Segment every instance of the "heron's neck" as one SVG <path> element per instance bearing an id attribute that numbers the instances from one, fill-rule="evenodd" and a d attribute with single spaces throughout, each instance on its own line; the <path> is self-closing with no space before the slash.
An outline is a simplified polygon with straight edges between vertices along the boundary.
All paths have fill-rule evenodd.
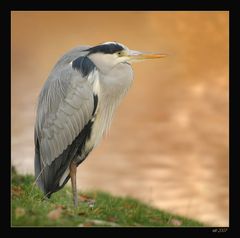
<path id="1" fill-rule="evenodd" d="M 101 90 L 101 95 L 110 98 L 108 99 L 116 100 L 123 95 L 124 95 L 131 85 L 133 80 L 133 73 L 131 65 L 124 63 L 120 63 L 106 73 L 105 74 L 99 73 L 99 79 Z"/>
<path id="2" fill-rule="evenodd" d="M 101 109 L 103 112 L 103 117 L 105 116 L 111 118 L 115 110 L 119 104 L 122 98 L 124 97 L 132 83 L 133 79 L 133 74 L 131 66 L 126 64 L 119 64 L 110 71 L 109 72 L 109 73 L 104 75 L 100 75 L 99 81 L 100 85 L 100 92 L 99 105 Z"/>
<path id="3" fill-rule="evenodd" d="M 115 111 L 121 100 L 127 92 L 132 83 L 133 79 L 133 74 L 131 66 L 127 64 L 121 64 L 106 75 L 99 75 L 99 79 L 98 104 L 95 122 L 95 126 L 98 127 L 99 134 L 97 137 L 100 139 L 108 130 L 111 124 L 112 119 Z"/>

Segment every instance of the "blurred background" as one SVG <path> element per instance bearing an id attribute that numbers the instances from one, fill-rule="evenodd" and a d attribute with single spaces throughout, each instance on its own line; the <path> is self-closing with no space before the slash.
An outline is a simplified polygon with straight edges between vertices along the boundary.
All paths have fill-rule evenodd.
<path id="1" fill-rule="evenodd" d="M 168 54 L 168 58 L 143 62 L 133 65 L 135 76 L 133 85 L 116 112 L 109 134 L 78 168 L 78 186 L 80 190 L 98 189 L 106 191 L 116 195 L 131 196 L 159 208 L 205 222 L 212 226 L 229 226 L 229 185 L 228 120 L 229 32 L 229 12 L 199 12 L 195 11 L 181 12 L 93 12 L 83 11 L 65 12 L 12 11 L 11 19 L 11 144 L 12 163 L 20 174 L 33 174 L 34 149 L 33 132 L 37 97 L 54 64 L 66 51 L 79 45 L 94 45 L 107 41 L 117 41 L 135 50 L 154 51 Z"/>

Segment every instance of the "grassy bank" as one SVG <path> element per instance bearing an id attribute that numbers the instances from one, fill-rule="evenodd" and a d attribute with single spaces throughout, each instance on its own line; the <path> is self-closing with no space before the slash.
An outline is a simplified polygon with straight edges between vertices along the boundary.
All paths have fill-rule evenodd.
<path id="1" fill-rule="evenodd" d="M 12 186 L 11 190 L 12 200 L 12 226 L 77 226 L 81 227 L 104 226 L 108 226 L 112 227 L 123 226 L 166 226 L 170 227 L 179 226 L 204 226 L 201 223 L 193 220 L 167 213 L 163 211 L 155 209 L 136 200 L 129 198 L 116 197 L 106 193 L 96 191 L 90 192 L 84 192 L 84 195 L 79 195 L 79 206 L 76 210 L 73 206 L 71 190 L 67 187 L 52 195 L 51 199 L 44 199 L 42 194 L 37 187 L 32 185 L 34 180 L 32 176 L 26 176 L 18 175 L 13 170 L 12 177 Z"/>

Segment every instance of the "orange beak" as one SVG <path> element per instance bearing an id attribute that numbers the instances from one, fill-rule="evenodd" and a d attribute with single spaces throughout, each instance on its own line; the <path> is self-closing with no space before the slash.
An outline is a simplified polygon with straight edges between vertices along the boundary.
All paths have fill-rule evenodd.
<path id="1" fill-rule="evenodd" d="M 130 50 L 130 51 L 127 56 L 128 58 L 129 56 L 129 60 L 127 61 L 136 61 L 148 59 L 152 59 L 163 58 L 167 56 L 166 54 L 156 53 L 145 53 L 143 52 Z"/>

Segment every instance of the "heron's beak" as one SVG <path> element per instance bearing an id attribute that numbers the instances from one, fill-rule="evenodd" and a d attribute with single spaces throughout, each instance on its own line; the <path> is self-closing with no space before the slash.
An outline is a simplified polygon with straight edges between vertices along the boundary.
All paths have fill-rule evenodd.
<path id="1" fill-rule="evenodd" d="M 154 53 L 147 53 L 138 51 L 130 50 L 128 53 L 127 57 L 130 59 L 127 61 L 132 61 L 130 62 L 136 61 L 149 59 L 153 59 L 162 58 L 167 56 L 166 54 Z"/>

